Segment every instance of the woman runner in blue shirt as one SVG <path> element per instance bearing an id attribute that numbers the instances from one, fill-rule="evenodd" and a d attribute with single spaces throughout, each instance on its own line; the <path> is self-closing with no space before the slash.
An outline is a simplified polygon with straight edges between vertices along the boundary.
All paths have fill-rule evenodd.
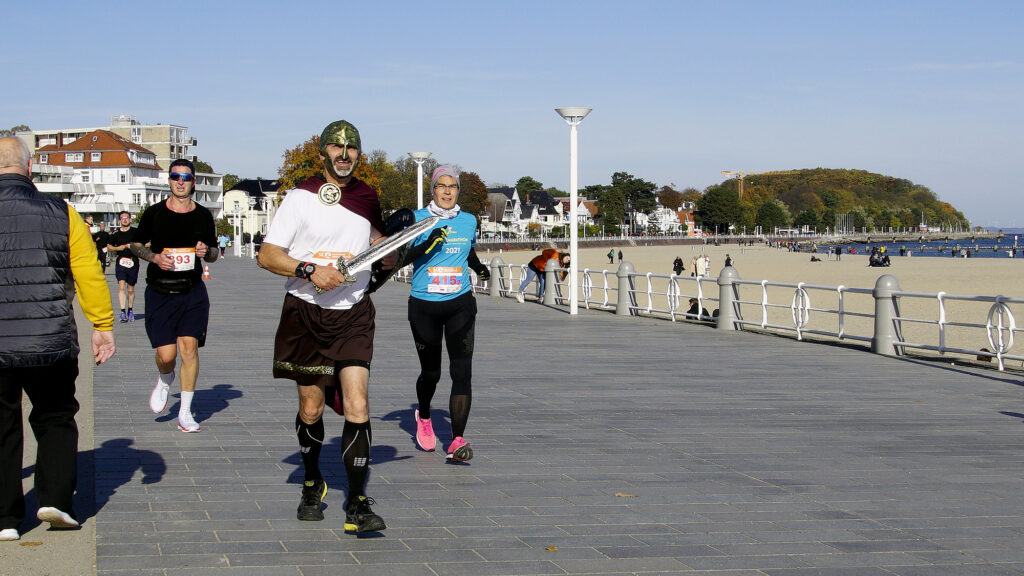
<path id="1" fill-rule="evenodd" d="M 489 271 L 479 260 L 474 250 L 477 226 L 477 217 L 461 211 L 457 201 L 460 192 L 458 172 L 452 166 L 440 166 L 433 173 L 431 180 L 432 200 L 428 206 L 415 212 L 417 222 L 432 215 L 441 217 L 434 228 L 415 239 L 411 244 L 407 258 L 414 265 L 408 311 L 408 315 L 422 370 L 416 384 L 418 407 L 415 413 L 417 425 L 416 441 L 421 450 L 434 451 L 436 442 L 430 417 L 430 404 L 441 376 L 442 337 L 446 343 L 449 357 L 452 386 L 449 404 L 452 439 L 445 456 L 449 462 L 464 462 L 473 457 L 472 446 L 463 439 L 471 404 L 471 369 L 477 308 L 473 293 L 469 269 L 474 270 L 483 282 L 489 279 Z"/>

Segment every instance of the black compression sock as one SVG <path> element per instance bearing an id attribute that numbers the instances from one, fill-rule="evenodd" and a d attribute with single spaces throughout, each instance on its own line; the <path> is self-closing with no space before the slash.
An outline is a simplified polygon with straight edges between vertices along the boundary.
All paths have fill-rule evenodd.
<path id="1" fill-rule="evenodd" d="M 349 502 L 359 496 L 365 495 L 365 485 L 368 472 L 368 465 L 371 441 L 371 427 L 369 421 L 357 424 L 346 420 L 343 431 L 342 440 L 342 455 L 348 479 L 348 496 Z"/>
<path id="2" fill-rule="evenodd" d="M 319 458 L 324 438 L 324 426 L 322 416 L 315 424 L 306 424 L 297 413 L 296 420 L 296 432 L 300 446 L 300 451 L 304 469 L 304 480 L 308 481 L 322 479 L 321 472 L 319 468 Z"/>

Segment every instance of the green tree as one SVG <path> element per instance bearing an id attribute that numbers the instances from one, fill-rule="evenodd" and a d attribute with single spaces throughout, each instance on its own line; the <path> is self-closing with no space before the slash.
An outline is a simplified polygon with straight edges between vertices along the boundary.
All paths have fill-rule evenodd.
<path id="1" fill-rule="evenodd" d="M 616 234 L 620 233 L 620 223 L 624 218 L 626 211 L 626 201 L 622 192 L 618 190 L 611 190 L 602 194 L 602 198 L 598 205 L 598 216 L 604 224 L 606 232 Z"/>
<path id="2" fill-rule="evenodd" d="M 197 159 L 193 164 L 194 164 L 197 173 L 205 173 L 210 174 L 215 173 L 211 165 L 203 161 Z"/>
<path id="3" fill-rule="evenodd" d="M 854 227 L 859 231 L 865 228 L 869 230 L 873 227 L 873 223 L 872 219 L 868 214 L 866 209 L 862 206 L 855 206 L 849 211 L 853 216 Z"/>
<path id="4" fill-rule="evenodd" d="M 29 131 L 30 129 L 28 125 L 17 125 L 7 129 L 0 129 L 0 137 L 15 136 L 17 132 L 25 131 Z"/>
<path id="5" fill-rule="evenodd" d="M 804 210 L 797 215 L 793 222 L 794 227 L 800 227 L 807 226 L 812 230 L 818 231 L 821 226 L 821 222 L 816 212 L 812 210 Z"/>
<path id="6" fill-rule="evenodd" d="M 233 228 L 232 224 L 228 220 L 226 216 L 216 221 L 216 231 L 218 236 L 225 235 L 231 236 L 233 233 Z"/>
<path id="7" fill-rule="evenodd" d="M 762 203 L 758 206 L 755 223 L 765 232 L 773 230 L 776 228 L 788 227 L 792 219 L 788 209 L 781 201 L 773 199 Z"/>
<path id="8" fill-rule="evenodd" d="M 594 201 L 600 202 L 604 194 L 612 188 L 606 185 L 588 185 L 582 189 L 583 196 Z"/>
<path id="9" fill-rule="evenodd" d="M 522 176 L 517 182 L 515 186 L 520 198 L 525 202 L 530 202 L 529 198 L 532 193 L 544 190 L 544 187 L 542 183 L 529 176 Z"/>
<path id="10" fill-rule="evenodd" d="M 719 186 L 708 187 L 697 204 L 697 210 L 700 214 L 703 228 L 705 232 L 726 231 L 729 225 L 735 223 L 740 217 L 740 207 L 737 187 Z"/>
<path id="11" fill-rule="evenodd" d="M 242 179 L 237 175 L 228 173 L 223 176 L 223 183 L 222 187 L 224 192 L 226 192 L 234 188 Z"/>

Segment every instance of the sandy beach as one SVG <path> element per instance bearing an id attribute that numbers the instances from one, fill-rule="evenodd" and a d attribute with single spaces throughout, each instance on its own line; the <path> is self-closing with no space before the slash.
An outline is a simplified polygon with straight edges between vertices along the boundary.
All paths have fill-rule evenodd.
<path id="1" fill-rule="evenodd" d="M 697 295 L 697 285 L 689 275 L 690 260 L 704 250 L 711 259 L 710 277 L 700 284 L 704 294 L 713 299 L 704 304 L 710 311 L 717 307 L 718 286 L 715 282 L 727 254 L 731 255 L 734 267 L 743 280 L 792 283 L 872 289 L 880 275 L 894 275 L 903 291 L 934 294 L 940 291 L 950 295 L 979 295 L 1024 298 L 1024 286 L 1020 281 L 1024 259 L 999 258 L 903 257 L 893 254 L 890 268 L 869 268 L 867 254 L 843 254 L 839 261 L 817 253 L 823 261 L 811 262 L 811 253 L 797 253 L 759 245 L 742 247 L 729 244 L 719 246 L 684 245 L 672 246 L 615 246 L 616 254 L 621 248 L 624 261 L 630 262 L 637 273 L 671 274 L 674 257 L 680 256 L 689 268 L 679 282 L 683 312 L 687 298 Z M 939 305 L 937 299 L 902 298 L 901 316 L 927 322 L 903 322 L 905 341 L 939 344 Z M 945 322 L 986 323 L 991 303 L 947 301 Z M 946 325 L 946 345 L 975 350 L 989 346 L 986 330 Z M 768 323 L 793 326 L 791 305 L 795 289 L 791 287 L 768 288 L 769 301 L 782 306 L 768 310 Z M 609 266 L 607 255 L 609 247 L 581 249 L 579 267 L 597 271 L 618 269 L 618 260 Z M 839 307 L 836 291 L 809 290 L 812 309 L 835 310 Z M 838 314 L 812 311 L 807 328 L 838 332 Z M 847 294 L 843 307 L 848 312 L 872 314 L 874 304 L 870 295 Z M 846 316 L 843 328 L 848 335 L 872 336 L 872 318 Z M 499 256 L 508 264 L 525 264 L 540 251 L 484 252 L 480 258 Z M 654 279 L 651 308 L 668 310 L 667 279 Z M 746 302 L 761 302 L 762 294 L 760 286 L 741 286 L 741 299 Z M 744 319 L 760 321 L 762 307 L 751 303 L 743 305 Z M 1016 317 L 1024 318 L 1024 305 L 1009 305 Z M 638 306 L 648 306 L 646 294 L 638 296 Z M 595 286 L 604 285 L 600 275 L 593 274 Z M 1013 346 L 1010 354 L 1024 354 L 1019 346 Z M 644 282 L 637 289 L 647 290 Z"/>

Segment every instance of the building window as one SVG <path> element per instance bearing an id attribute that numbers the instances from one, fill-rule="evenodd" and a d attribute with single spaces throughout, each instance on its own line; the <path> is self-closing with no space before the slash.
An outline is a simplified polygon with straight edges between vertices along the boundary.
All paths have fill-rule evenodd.
<path id="1" fill-rule="evenodd" d="M 119 175 L 120 183 L 126 183 L 127 179 L 127 175 L 125 173 L 121 172 Z"/>
<path id="2" fill-rule="evenodd" d="M 47 164 L 48 162 L 48 154 L 39 154 L 39 163 L 42 164 Z"/>
<path id="3" fill-rule="evenodd" d="M 86 171 L 80 172 L 81 182 L 85 183 L 89 183 L 90 181 L 90 173 Z"/>
<path id="4" fill-rule="evenodd" d="M 66 153 L 65 158 L 66 162 L 84 162 L 84 153 Z"/>
<path id="5" fill-rule="evenodd" d="M 142 194 L 140 193 L 133 193 L 132 195 L 132 199 L 134 204 L 141 205 L 142 203 Z"/>
<path id="6" fill-rule="evenodd" d="M 131 132 L 131 141 L 134 143 L 141 143 L 142 139 L 142 131 L 141 127 L 132 127 Z"/>
<path id="7" fill-rule="evenodd" d="M 100 152 L 92 152 L 91 155 L 91 161 L 94 162 L 100 162 L 102 157 L 102 153 Z"/>

